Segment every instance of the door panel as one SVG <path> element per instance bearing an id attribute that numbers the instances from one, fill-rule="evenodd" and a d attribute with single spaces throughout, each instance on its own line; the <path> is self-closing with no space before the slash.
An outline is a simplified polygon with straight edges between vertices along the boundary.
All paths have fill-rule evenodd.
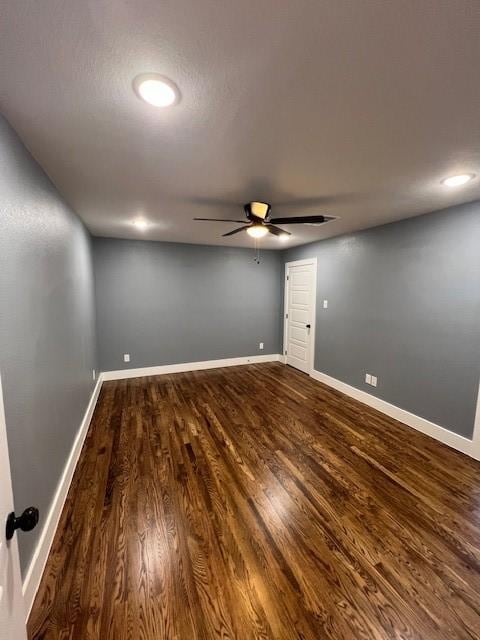
<path id="1" fill-rule="evenodd" d="M 308 305 L 309 301 L 309 293 L 310 292 L 301 290 L 302 291 L 293 291 L 292 294 L 292 302 L 296 305 Z"/>
<path id="2" fill-rule="evenodd" d="M 303 362 L 307 362 L 307 349 L 298 345 L 291 343 L 290 346 L 290 351 L 288 354 L 289 359 L 294 358 L 300 360 L 303 364 Z"/>
<path id="3" fill-rule="evenodd" d="M 314 326 L 315 290 L 314 292 L 316 263 L 288 266 L 287 274 L 288 278 L 286 303 L 288 316 L 287 320 L 286 343 L 286 363 L 307 373 L 311 370 L 313 344 L 312 340 L 313 332 L 306 325 Z"/>
<path id="4" fill-rule="evenodd" d="M 291 341 L 299 342 L 306 345 L 308 338 L 307 333 L 307 329 L 303 327 L 292 326 L 290 332 Z"/>
<path id="5" fill-rule="evenodd" d="M 26 640 L 25 618 L 18 550 L 16 534 L 8 543 L 5 536 L 5 525 L 8 514 L 14 510 L 7 443 L 5 419 L 1 381 L 0 377 L 0 640 Z"/>
<path id="6" fill-rule="evenodd" d="M 311 273 L 310 266 L 299 266 L 297 267 L 292 267 L 293 271 L 291 275 L 292 277 L 291 281 L 292 285 L 296 288 L 302 287 L 307 291 L 310 283 Z"/>
<path id="7" fill-rule="evenodd" d="M 307 305 L 301 305 L 307 307 L 302 309 L 297 307 L 301 306 L 299 305 L 294 306 L 292 303 L 291 306 L 291 311 L 292 315 L 289 314 L 289 320 L 291 317 L 291 323 L 298 323 L 302 325 L 306 325 L 309 320 L 309 314 L 308 310 Z"/>

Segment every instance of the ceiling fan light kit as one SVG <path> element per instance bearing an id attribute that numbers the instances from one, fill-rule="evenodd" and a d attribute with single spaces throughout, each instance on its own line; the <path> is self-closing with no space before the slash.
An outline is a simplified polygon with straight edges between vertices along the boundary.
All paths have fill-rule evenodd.
<path id="1" fill-rule="evenodd" d="M 268 203 L 257 201 L 252 201 L 243 206 L 246 218 L 246 220 L 214 219 L 208 218 L 194 218 L 195 221 L 207 221 L 237 223 L 244 225 L 222 235 L 224 237 L 234 235 L 243 231 L 246 231 L 248 235 L 256 239 L 262 238 L 268 234 L 274 235 L 284 240 L 291 235 L 290 232 L 276 226 L 276 224 L 301 224 L 318 226 L 336 218 L 331 216 L 317 215 L 274 218 L 270 218 L 272 206 Z"/>
<path id="2" fill-rule="evenodd" d="M 246 230 L 247 234 L 254 238 L 258 239 L 263 237 L 269 233 L 268 227 L 266 225 L 262 224 L 254 224 L 246 228 Z"/>

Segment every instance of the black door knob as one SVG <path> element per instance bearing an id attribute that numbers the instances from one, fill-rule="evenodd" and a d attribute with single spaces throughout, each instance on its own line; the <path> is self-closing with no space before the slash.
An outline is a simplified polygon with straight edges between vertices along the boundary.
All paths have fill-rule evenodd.
<path id="1" fill-rule="evenodd" d="M 37 508 L 33 507 L 29 507 L 18 517 L 16 517 L 14 512 L 10 513 L 7 519 L 6 528 L 6 539 L 9 540 L 13 537 L 14 533 L 18 528 L 25 532 L 30 531 L 35 528 L 39 520 L 39 512 Z"/>
<path id="2" fill-rule="evenodd" d="M 306 328 L 310 329 L 311 327 L 311 325 L 310 324 L 306 324 Z"/>

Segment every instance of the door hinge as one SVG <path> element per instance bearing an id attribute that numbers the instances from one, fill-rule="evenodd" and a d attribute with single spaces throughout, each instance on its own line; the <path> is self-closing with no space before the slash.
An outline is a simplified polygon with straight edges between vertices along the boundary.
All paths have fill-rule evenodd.
<path id="1" fill-rule="evenodd" d="M 288 319 L 288 312 L 285 316 L 286 319 Z"/>
<path id="2" fill-rule="evenodd" d="M 284 355 L 287 355 L 287 350 L 285 350 Z"/>
<path id="3" fill-rule="evenodd" d="M 286 280 L 288 281 L 289 280 L 289 276 L 287 274 Z"/>

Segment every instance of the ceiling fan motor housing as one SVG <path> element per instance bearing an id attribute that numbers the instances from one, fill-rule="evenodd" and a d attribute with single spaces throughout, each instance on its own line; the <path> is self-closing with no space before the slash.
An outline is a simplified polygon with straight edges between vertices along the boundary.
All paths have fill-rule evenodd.
<path id="1" fill-rule="evenodd" d="M 257 201 L 253 201 L 248 203 L 244 205 L 244 210 L 249 220 L 253 220 L 257 219 L 264 220 L 268 217 L 271 209 L 271 204 Z"/>

